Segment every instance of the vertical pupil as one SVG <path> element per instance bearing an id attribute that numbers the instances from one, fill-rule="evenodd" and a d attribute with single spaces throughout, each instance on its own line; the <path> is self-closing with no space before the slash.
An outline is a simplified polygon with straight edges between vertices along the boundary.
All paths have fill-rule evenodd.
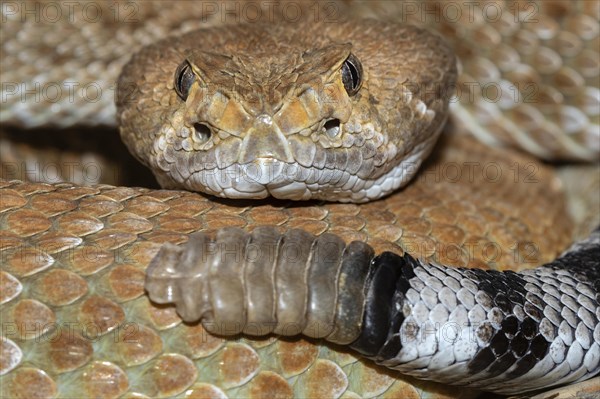
<path id="1" fill-rule="evenodd" d="M 188 69 L 187 65 L 182 71 L 179 78 L 179 86 L 181 91 L 183 92 L 185 91 L 185 87 L 184 85 L 185 77 Z"/>
<path id="2" fill-rule="evenodd" d="M 352 83 L 353 78 L 352 73 L 349 66 L 347 61 L 346 61 L 343 66 L 343 80 L 347 90 L 352 90 L 353 88 L 353 81 Z"/>
<path id="3" fill-rule="evenodd" d="M 343 64 L 342 69 L 342 80 L 345 88 L 349 95 L 353 95 L 357 93 L 361 85 L 361 66 L 358 60 L 352 55 L 350 55 Z"/>
<path id="4" fill-rule="evenodd" d="M 352 83 L 352 88 L 355 89 L 357 85 L 358 79 L 358 74 L 356 70 L 353 65 L 349 63 L 348 66 L 351 75 Z"/>

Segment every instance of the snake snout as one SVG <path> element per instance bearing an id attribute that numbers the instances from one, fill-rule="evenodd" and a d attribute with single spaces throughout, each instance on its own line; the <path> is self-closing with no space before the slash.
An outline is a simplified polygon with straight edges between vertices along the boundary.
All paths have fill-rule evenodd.
<path id="1" fill-rule="evenodd" d="M 294 158 L 287 140 L 281 130 L 269 115 L 264 114 L 257 117 L 253 125 L 245 134 L 241 146 L 238 158 L 239 164 L 247 164 L 259 159 L 270 159 L 289 163 L 294 162 Z"/>

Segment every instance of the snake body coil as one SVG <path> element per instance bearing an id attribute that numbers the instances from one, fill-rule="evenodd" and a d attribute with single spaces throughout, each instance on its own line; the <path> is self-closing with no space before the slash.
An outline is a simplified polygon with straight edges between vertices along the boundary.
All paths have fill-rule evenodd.
<path id="1" fill-rule="evenodd" d="M 386 252 L 377 257 L 367 244 L 356 241 L 346 245 L 336 235 L 326 234 L 316 237 L 301 230 L 289 230 L 285 235 L 270 227 L 259 227 L 249 234 L 237 228 L 219 229 L 213 239 L 203 232 L 193 235 L 184 247 L 169 245 L 162 248 L 147 270 L 146 287 L 152 300 L 159 303 L 175 303 L 180 317 L 189 322 L 200 320 L 209 332 L 222 335 L 264 335 L 272 332 L 286 336 L 299 334 L 347 345 L 378 363 L 414 376 L 450 384 L 466 385 L 500 393 L 515 393 L 586 379 L 600 372 L 600 270 L 600 230 L 552 262 L 538 268 L 519 273 L 449 268 Z"/>
<path id="2" fill-rule="evenodd" d="M 517 273 L 447 268 L 421 259 L 459 266 L 484 266 L 467 246 L 496 242 L 504 248 L 529 240 L 539 243 L 546 262 L 562 248 L 570 230 L 555 179 L 541 175 L 542 185 L 489 186 L 490 181 L 432 187 L 421 181 L 374 204 L 359 207 L 301 206 L 297 208 L 225 205 L 194 194 L 106 187 L 93 188 L 0 181 L 2 319 L 7 323 L 0 341 L 0 391 L 11 397 L 124 397 L 221 396 L 276 397 L 417 396 L 418 383 L 398 378 L 380 390 L 365 379 L 393 380 L 370 366 L 323 359 L 323 347 L 300 368 L 294 352 L 274 339 L 275 350 L 253 343 L 226 343 L 223 350 L 198 346 L 199 326 L 182 324 L 172 311 L 151 306 L 142 294 L 143 271 L 160 242 L 183 243 L 191 232 L 236 225 L 253 232 L 230 228 L 191 236 L 184 248 L 166 244 L 147 270 L 145 287 L 155 302 L 173 303 L 186 321 L 201 320 L 207 330 L 220 335 L 305 335 L 345 345 L 383 365 L 420 378 L 503 393 L 513 393 L 579 381 L 598 374 L 600 354 L 599 232 L 539 269 Z M 395 2 L 369 2 L 366 8 L 383 9 L 388 21 L 375 20 L 223 25 L 206 29 L 208 16 L 198 2 L 100 2 L 104 23 L 89 23 L 67 11 L 59 21 L 40 21 L 33 9 L 73 9 L 71 2 L 4 2 L 1 32 L 4 105 L 0 119 L 27 126 L 117 123 L 127 146 L 155 175 L 164 188 L 182 188 L 232 198 L 321 199 L 361 203 L 386 196 L 409 182 L 432 149 L 452 107 L 453 131 L 468 130 L 489 144 L 510 143 L 543 159 L 598 160 L 598 2 L 485 2 L 483 10 L 502 11 L 494 22 L 479 6 L 424 0 L 425 13 L 395 12 Z M 515 184 L 524 161 L 489 148 L 462 152 L 468 141 L 442 149 L 450 157 L 428 166 L 429 171 L 451 163 L 461 171 L 514 158 Z M 45 327 L 89 322 L 96 322 L 104 341 L 89 342 L 78 335 L 56 335 Z M 117 111 L 111 94 L 96 103 L 79 91 L 72 100 L 73 81 L 111 93 L 116 76 L 134 51 L 140 50 L 123 69 L 118 84 Z M 421 17 L 454 42 L 451 50 L 440 37 L 420 28 L 390 22 Z M 132 321 L 142 338 L 133 345 L 120 345 L 108 332 L 124 332 Z M 114 24 L 123 3 L 137 11 L 140 21 Z M 393 251 L 401 247 L 423 259 L 373 250 L 356 238 Z M 44 94 L 62 82 L 70 95 L 56 102 Z M 507 251 L 486 266 L 507 269 L 523 266 L 507 260 Z M 446 6 L 481 18 L 450 22 Z M 318 2 L 357 6 L 351 15 L 364 17 L 361 1 Z M 448 98 L 456 84 L 463 95 L 449 108 Z M 444 255 L 447 244 L 456 245 L 457 259 Z M 45 326 L 35 340 L 28 338 L 33 326 Z M 329 394 L 313 390 L 333 381 Z M 464 66 L 458 79 L 455 52 Z M 497 89 L 499 97 L 491 99 L 487 88 Z M 413 394 L 398 391 L 405 384 Z M 318 237 L 292 227 L 304 227 Z"/>

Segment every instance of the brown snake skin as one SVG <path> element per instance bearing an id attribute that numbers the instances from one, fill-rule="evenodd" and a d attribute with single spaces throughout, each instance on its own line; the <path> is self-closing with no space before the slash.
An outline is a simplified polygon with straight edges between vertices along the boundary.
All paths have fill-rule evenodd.
<path id="1" fill-rule="evenodd" d="M 207 334 L 199 325 L 184 325 L 171 307 L 151 305 L 143 290 L 144 268 L 163 242 L 184 243 L 191 232 L 236 225 L 250 230 L 258 225 L 277 225 L 283 229 L 299 227 L 313 233 L 334 232 L 346 240 L 367 240 L 377 250 L 405 251 L 451 265 L 516 270 L 550 261 L 570 243 L 575 229 L 581 236 L 587 233 L 569 219 L 563 197 L 563 185 L 551 169 L 530 157 L 476 143 L 471 139 L 451 134 L 438 143 L 434 157 L 408 188 L 383 200 L 363 205 L 279 202 L 262 203 L 222 201 L 182 191 L 152 190 L 101 185 L 92 187 L 0 180 L 0 295 L 2 330 L 0 345 L 0 397 L 10 397 L 242 397 L 263 398 L 280 397 L 343 397 L 427 398 L 476 397 L 479 392 L 420 381 L 378 367 L 336 347 L 306 340 L 246 339 L 227 340 Z M 588 72 L 599 66 L 590 63 L 578 79 L 571 72 L 578 56 L 572 56 L 562 79 L 556 78 L 559 93 L 569 93 L 566 99 L 558 97 L 548 82 L 555 74 L 533 76 L 513 74 L 512 78 L 548 83 L 548 97 L 557 103 L 539 109 L 554 123 L 563 119 L 551 117 L 567 102 L 586 112 L 587 124 L 571 125 L 575 133 L 550 140 L 556 125 L 546 125 L 535 131 L 537 146 L 528 151 L 546 158 L 593 159 L 598 156 L 593 134 L 599 119 L 586 89 L 598 87 L 598 75 Z M 158 24 L 162 29 L 147 29 L 135 39 L 137 44 L 150 42 L 170 31 L 187 6 L 179 1 Z M 59 109 L 65 120 L 75 123 L 110 123 L 114 113 L 97 114 L 98 103 L 87 113 L 68 105 Z M 598 3 L 585 1 L 570 8 L 556 1 L 539 15 L 544 18 L 562 13 L 598 17 Z M 484 56 L 494 57 L 494 51 L 468 62 L 469 41 L 458 39 L 457 51 L 472 77 L 485 80 Z M 477 116 L 490 124 L 476 132 L 485 135 L 490 132 L 512 143 L 523 138 L 497 120 Z M 10 121 L 17 124 L 48 112 L 48 104 L 39 103 Z M 359 2 L 355 13 L 387 13 L 393 19 L 390 2 L 381 2 L 372 7 Z M 485 24 L 478 29 L 458 32 L 478 42 L 496 39 Z M 111 85 L 131 49 L 123 46 L 121 59 L 108 67 L 112 72 L 103 84 Z M 2 58 L 3 81 L 19 81 L 4 71 L 17 70 L 17 64 Z M 473 116 L 486 111 L 481 100 L 461 105 Z M 524 34 L 510 44 L 526 53 L 532 35 Z M 455 112 L 455 122 L 445 130 L 454 133 L 461 122 L 470 130 L 464 113 Z M 529 115 L 520 106 L 500 116 L 512 120 Z M 591 61 L 598 33 L 581 50 Z M 151 22 L 156 2 L 140 8 Z M 587 23 L 568 20 L 563 25 L 583 30 Z M 53 115 L 32 124 L 44 125 Z M 475 168 L 464 161 L 480 163 Z M 10 108 L 10 98 L 2 110 Z M 2 28 L 3 35 L 13 27 Z M 91 31 L 101 28 L 89 24 Z"/>

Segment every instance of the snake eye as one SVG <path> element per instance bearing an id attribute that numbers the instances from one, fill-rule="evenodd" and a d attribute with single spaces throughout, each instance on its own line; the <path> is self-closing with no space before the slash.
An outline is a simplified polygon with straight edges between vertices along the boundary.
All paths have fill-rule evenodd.
<path id="1" fill-rule="evenodd" d="M 347 92 L 351 96 L 355 95 L 359 90 L 362 84 L 362 66 L 359 60 L 352 54 L 344 61 L 341 69 L 342 81 Z"/>
<path id="2" fill-rule="evenodd" d="M 183 63 L 179 65 L 175 73 L 174 78 L 175 79 L 174 83 L 175 89 L 178 95 L 185 101 L 188 97 L 189 91 L 196 78 L 195 74 L 194 74 L 190 65 L 186 60 Z"/>

